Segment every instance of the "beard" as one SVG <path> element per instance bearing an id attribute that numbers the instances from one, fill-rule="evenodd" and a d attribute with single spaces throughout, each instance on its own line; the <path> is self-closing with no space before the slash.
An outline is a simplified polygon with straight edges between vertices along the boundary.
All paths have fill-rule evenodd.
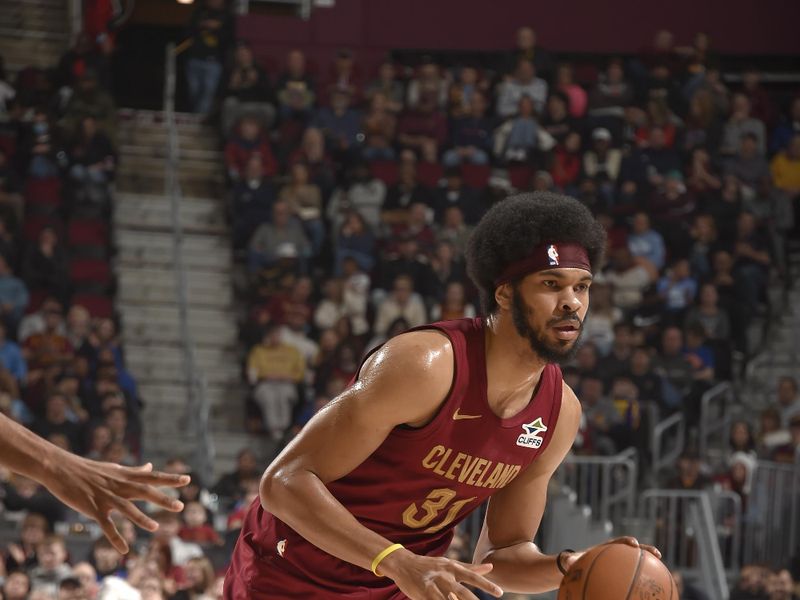
<path id="1" fill-rule="evenodd" d="M 564 363 L 570 361 L 575 355 L 580 345 L 579 342 L 583 332 L 582 323 L 576 313 L 569 314 L 550 320 L 553 324 L 569 320 L 576 320 L 579 327 L 578 337 L 574 340 L 557 340 L 553 342 L 546 339 L 544 331 L 534 329 L 529 323 L 528 316 L 534 312 L 524 301 L 516 285 L 513 289 L 512 312 L 512 320 L 518 334 L 529 342 L 531 350 L 538 356 L 550 363 Z"/>

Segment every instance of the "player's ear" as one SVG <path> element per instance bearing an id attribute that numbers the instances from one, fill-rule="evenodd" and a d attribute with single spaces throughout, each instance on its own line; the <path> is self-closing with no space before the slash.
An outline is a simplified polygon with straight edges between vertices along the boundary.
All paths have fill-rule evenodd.
<path id="1" fill-rule="evenodd" d="M 506 310 L 510 310 L 512 304 L 513 292 L 512 287 L 510 283 L 506 283 L 499 286 L 495 289 L 495 300 L 500 308 Z"/>

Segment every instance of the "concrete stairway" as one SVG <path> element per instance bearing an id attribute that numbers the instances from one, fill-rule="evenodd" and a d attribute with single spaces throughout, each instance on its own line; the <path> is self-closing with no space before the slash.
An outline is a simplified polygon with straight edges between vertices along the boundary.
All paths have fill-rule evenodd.
<path id="1" fill-rule="evenodd" d="M 144 405 L 144 446 L 148 459 L 158 462 L 175 453 L 191 458 L 196 441 L 187 434 L 187 387 L 184 372 L 184 353 L 179 322 L 170 201 L 164 194 L 165 159 L 168 136 L 159 113 L 144 111 L 120 111 L 120 165 L 113 217 L 117 254 L 118 303 L 128 365 L 139 382 Z M 246 445 L 267 452 L 259 440 L 242 433 L 244 401 L 231 275 L 233 260 L 228 228 L 224 216 L 225 204 L 223 164 L 216 133 L 189 115 L 179 115 L 179 132 L 181 151 L 180 174 L 183 194 L 179 211 L 184 232 L 183 260 L 187 273 L 190 335 L 194 343 L 196 363 L 205 376 L 211 411 L 212 435 L 217 454 L 214 474 L 203 474 L 207 481 L 231 467 L 237 451 Z"/>
<path id="2" fill-rule="evenodd" d="M 0 0 L 0 53 L 5 59 L 8 71 L 14 73 L 27 66 L 46 68 L 54 67 L 69 44 L 68 0 Z"/>

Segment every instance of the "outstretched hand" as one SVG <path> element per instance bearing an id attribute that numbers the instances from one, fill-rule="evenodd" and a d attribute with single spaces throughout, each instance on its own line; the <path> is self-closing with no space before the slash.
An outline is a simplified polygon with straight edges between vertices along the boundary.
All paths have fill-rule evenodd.
<path id="1" fill-rule="evenodd" d="M 183 508 L 183 503 L 160 491 L 157 487 L 183 487 L 189 483 L 190 476 L 153 471 L 152 463 L 137 467 L 127 467 L 111 463 L 94 461 L 71 454 L 64 454 L 53 472 L 42 478 L 42 483 L 58 498 L 73 509 L 95 520 L 116 550 L 123 554 L 127 553 L 128 545 L 114 523 L 111 515 L 112 511 L 116 511 L 139 527 L 149 531 L 155 531 L 159 525 L 133 504 L 132 500 L 145 500 L 172 512 L 180 512 Z"/>

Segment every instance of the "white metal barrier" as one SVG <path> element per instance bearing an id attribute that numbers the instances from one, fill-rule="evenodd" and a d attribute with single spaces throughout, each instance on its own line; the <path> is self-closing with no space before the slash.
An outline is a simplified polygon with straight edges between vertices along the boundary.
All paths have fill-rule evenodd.
<path id="1" fill-rule="evenodd" d="M 650 479 L 653 486 L 658 486 L 658 478 L 662 471 L 668 468 L 672 468 L 683 451 L 685 443 L 685 420 L 682 413 L 676 413 L 659 422 L 653 429 L 652 437 L 650 441 L 651 463 Z"/>
<path id="2" fill-rule="evenodd" d="M 734 408 L 736 400 L 732 385 L 726 381 L 715 386 L 701 396 L 700 419 L 698 434 L 698 450 L 702 457 L 713 459 L 720 459 L 727 451 L 729 430 L 734 418 Z"/>

